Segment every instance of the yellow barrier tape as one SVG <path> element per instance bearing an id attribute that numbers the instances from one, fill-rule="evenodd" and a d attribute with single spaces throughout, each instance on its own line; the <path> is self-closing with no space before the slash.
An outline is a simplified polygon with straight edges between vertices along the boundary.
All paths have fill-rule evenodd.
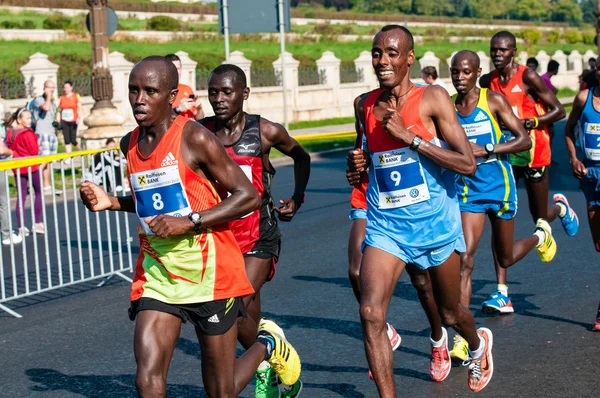
<path id="1" fill-rule="evenodd" d="M 317 140 L 323 139 L 342 138 L 355 138 L 357 133 L 353 131 L 351 132 L 346 132 L 324 133 L 313 134 L 301 135 L 293 136 L 294 139 L 298 141 Z"/>
<path id="2" fill-rule="evenodd" d="M 4 160 L 0 161 L 0 171 L 4 171 L 38 165 L 55 161 L 73 158 L 75 157 L 93 155 L 113 150 L 117 150 L 120 148 L 116 147 L 116 148 L 93 150 L 87 150 L 44 156 L 36 156 Z"/>

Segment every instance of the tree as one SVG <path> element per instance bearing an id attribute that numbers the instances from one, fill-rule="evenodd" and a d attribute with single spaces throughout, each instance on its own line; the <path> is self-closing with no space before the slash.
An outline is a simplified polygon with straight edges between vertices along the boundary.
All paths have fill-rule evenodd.
<path id="1" fill-rule="evenodd" d="M 450 0 L 451 5 L 454 9 L 454 15 L 458 16 L 459 17 L 470 17 L 471 15 L 471 1 L 469 0 Z"/>
<path id="2" fill-rule="evenodd" d="M 550 2 L 551 10 L 551 20 L 555 22 L 567 22 L 576 25 L 580 24 L 583 18 L 582 12 L 580 7 L 576 0 L 553 0 Z"/>
<path id="3" fill-rule="evenodd" d="M 475 15 L 474 16 L 478 18 L 488 19 L 492 19 L 495 17 L 508 16 L 508 11 L 513 8 L 515 0 L 507 0 L 503 1 L 493 0 L 472 0 L 471 3 Z"/>
<path id="4" fill-rule="evenodd" d="M 548 12 L 548 4 L 546 0 L 518 0 L 514 8 L 511 13 L 516 19 L 531 21 L 542 21 Z"/>
<path id="5" fill-rule="evenodd" d="M 597 1 L 595 0 L 581 0 L 580 4 L 580 8 L 582 12 L 582 14 L 583 22 L 590 23 L 595 23 L 594 11 L 597 9 Z"/>
<path id="6" fill-rule="evenodd" d="M 375 13 L 396 12 L 400 12 L 409 13 L 412 8 L 412 0 L 354 0 L 353 7 L 357 12 Z"/>
<path id="7" fill-rule="evenodd" d="M 431 15 L 435 16 L 448 15 L 454 15 L 454 8 L 449 0 L 438 0 L 434 1 L 428 0 L 413 0 L 413 7 L 412 11 L 417 14 L 424 15 Z"/>

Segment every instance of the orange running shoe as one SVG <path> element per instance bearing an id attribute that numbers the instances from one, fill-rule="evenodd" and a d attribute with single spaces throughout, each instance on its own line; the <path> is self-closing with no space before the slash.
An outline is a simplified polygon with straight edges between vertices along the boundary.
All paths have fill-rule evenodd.
<path id="1" fill-rule="evenodd" d="M 442 345 L 439 347 L 434 347 L 432 344 L 432 350 L 430 362 L 430 373 L 432 380 L 438 382 L 442 382 L 449 375 L 451 368 L 451 363 L 448 346 L 448 337 L 446 329 L 442 328 L 443 335 L 442 340 Z"/>
<path id="2" fill-rule="evenodd" d="M 492 355 L 493 339 L 492 332 L 487 328 L 478 328 L 478 334 L 485 342 L 485 347 L 482 356 L 478 358 L 472 358 L 464 363 L 468 365 L 468 384 L 470 389 L 474 392 L 478 392 L 485 388 L 492 378 L 493 372 L 493 359 Z"/>

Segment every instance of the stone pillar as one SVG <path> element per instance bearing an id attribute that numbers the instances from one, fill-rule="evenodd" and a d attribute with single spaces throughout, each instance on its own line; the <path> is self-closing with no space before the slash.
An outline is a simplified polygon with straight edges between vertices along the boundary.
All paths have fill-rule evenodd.
<path id="1" fill-rule="evenodd" d="M 567 56 L 562 50 L 558 50 L 553 54 L 551 58 L 557 62 L 559 63 L 559 74 L 564 74 L 566 73 L 568 69 L 568 65 Z M 548 71 L 543 69 L 542 73 L 546 73 Z"/>
<path id="2" fill-rule="evenodd" d="M 181 74 L 180 83 L 185 84 L 189 86 L 194 90 L 196 90 L 196 70 L 197 62 L 192 60 L 186 52 L 182 51 L 179 51 L 175 53 L 180 59 L 182 68 Z"/>
<path id="3" fill-rule="evenodd" d="M 458 52 L 459 51 L 453 51 L 450 56 L 446 60 L 446 62 L 449 69 L 451 67 L 452 59 Z M 438 76 L 439 74 L 439 68 L 436 68 L 437 71 L 438 69 Z M 422 68 L 424 67 L 423 65 Z"/>
<path id="4" fill-rule="evenodd" d="M 333 52 L 329 51 L 325 51 L 320 58 L 316 61 L 317 69 L 320 71 L 324 71 L 326 85 L 333 87 L 336 89 L 339 88 L 340 82 L 340 68 L 341 60 L 337 58 Z M 338 96 L 333 96 L 336 98 Z"/>
<path id="5" fill-rule="evenodd" d="M 89 128 L 81 133 L 84 149 L 93 149 L 102 147 L 104 141 L 108 138 L 117 138 L 124 135 L 123 125 L 124 119 L 113 104 L 111 100 L 113 96 L 113 82 L 108 63 L 109 54 L 108 43 L 106 8 L 108 0 L 86 0 L 90 10 L 90 26 L 92 50 L 92 95 L 95 101 L 90 114 L 84 118 L 84 123 Z"/>
<path id="6" fill-rule="evenodd" d="M 435 67 L 438 72 L 439 76 L 440 58 L 436 57 L 434 53 L 430 51 L 427 51 L 422 58 L 419 59 L 420 70 L 422 70 L 424 67 L 431 66 Z"/>
<path id="7" fill-rule="evenodd" d="M 247 82 L 248 87 L 251 87 L 251 67 L 252 61 L 246 58 L 243 52 L 239 51 L 233 51 L 230 55 L 229 59 L 229 63 L 237 66 L 241 68 L 244 72 L 246 76 Z"/>
<path id="8" fill-rule="evenodd" d="M 292 54 L 286 51 L 276 60 L 272 64 L 276 74 L 285 74 L 286 82 L 286 88 L 289 90 L 295 89 L 299 86 L 298 73 L 298 67 L 300 62 L 293 58 Z M 282 55 L 283 55 L 285 63 L 285 69 L 286 70 L 282 71 Z"/>
<path id="9" fill-rule="evenodd" d="M 480 62 L 480 66 L 482 70 L 482 75 L 485 74 L 489 73 L 491 69 L 490 62 L 490 58 L 486 53 L 482 51 L 478 51 L 477 54 L 479 56 Z"/>
<path id="10" fill-rule="evenodd" d="M 370 51 L 362 51 L 359 56 L 359 57 L 354 60 L 354 62 L 357 73 L 363 77 L 363 81 L 370 89 L 374 89 L 379 87 L 379 83 L 374 71 L 372 64 L 372 57 Z"/>
<path id="11" fill-rule="evenodd" d="M 569 54 L 568 58 L 568 62 L 572 65 L 572 72 L 576 73 L 578 75 L 582 73 L 583 69 L 583 58 L 581 54 L 576 50 L 574 50 Z"/>
<path id="12" fill-rule="evenodd" d="M 120 102 L 118 109 L 119 109 L 121 115 L 126 119 L 132 119 L 132 111 L 129 103 L 128 92 L 128 84 L 129 76 L 134 64 L 126 59 L 123 53 L 117 52 L 116 51 L 109 54 L 109 69 L 112 77 L 113 85 L 113 98 L 115 102 Z"/>
<path id="13" fill-rule="evenodd" d="M 27 97 L 35 97 L 43 94 L 44 81 L 51 80 L 58 86 L 57 81 L 57 73 L 59 66 L 49 61 L 48 55 L 37 52 L 29 57 L 29 62 L 20 68 L 20 70 L 23 76 L 26 89 Z M 55 90 L 55 96 L 58 91 L 59 90 Z"/>
<path id="14" fill-rule="evenodd" d="M 588 59 L 592 58 L 596 59 L 598 56 L 596 53 L 591 50 L 587 50 L 584 54 L 583 56 L 583 60 L 582 60 L 584 67 L 584 69 L 589 69 Z"/>
<path id="15" fill-rule="evenodd" d="M 518 55 L 518 59 L 516 61 L 521 65 L 526 65 L 527 61 L 527 60 L 529 57 L 528 53 L 524 51 L 520 51 Z"/>
<path id="16" fill-rule="evenodd" d="M 550 61 L 550 57 L 544 50 L 540 50 L 535 57 L 537 59 L 539 64 L 538 71 L 541 74 L 546 73 L 547 69 L 548 62 Z"/>

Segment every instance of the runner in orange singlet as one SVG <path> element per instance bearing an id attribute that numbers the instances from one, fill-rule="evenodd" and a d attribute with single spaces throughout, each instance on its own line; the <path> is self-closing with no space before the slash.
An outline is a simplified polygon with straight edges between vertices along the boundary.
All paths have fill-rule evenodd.
<path id="1" fill-rule="evenodd" d="M 506 31 L 501 31 L 492 36 L 489 53 L 496 70 L 480 77 L 479 83 L 482 88 L 488 88 L 504 95 L 512 107 L 514 113 L 521 119 L 531 138 L 532 146 L 529 151 L 511 155 L 510 159 L 516 181 L 523 177 L 528 196 L 529 207 L 534 223 L 540 218 L 552 222 L 558 215 L 568 235 L 574 236 L 578 229 L 579 221 L 564 195 L 559 193 L 555 194 L 551 206 L 548 202 L 549 188 L 548 167 L 551 163 L 550 141 L 547 126 L 565 117 L 565 110 L 554 94 L 549 90 L 542 79 L 534 70 L 513 62 L 517 51 L 515 35 Z M 500 266 L 495 257 L 495 263 L 498 286 L 498 292 L 491 295 L 489 299 L 482 304 L 483 312 L 495 314 L 515 312 L 508 294 L 506 270 Z"/>
<path id="2" fill-rule="evenodd" d="M 129 98 L 138 127 L 120 141 L 128 162 L 128 174 L 133 196 L 115 197 L 107 195 L 102 188 L 90 182 L 83 183 L 80 190 L 82 199 L 90 211 L 108 210 L 134 212 L 139 216 L 140 252 L 136 266 L 131 295 L 130 319 L 136 319 L 134 348 L 137 365 L 136 384 L 139 395 L 143 397 L 165 396 L 166 392 L 166 379 L 172 355 L 179 337 L 182 321 L 194 324 L 201 349 L 201 362 L 204 385 L 208 396 L 236 396 L 245 388 L 261 361 L 268 360 L 284 381 L 293 384 L 300 375 L 300 363 L 296 351 L 270 325 L 262 326 L 255 344 L 236 360 L 237 318 L 244 315 L 242 297 L 254 293 L 245 273 L 243 257 L 227 223 L 257 208 L 260 202 L 255 190 L 242 171 L 228 156 L 218 139 L 202 126 L 174 113 L 171 106 L 177 94 L 177 70 L 171 62 L 160 56 L 151 56 L 134 66 L 129 79 Z M 213 186 L 216 180 L 232 195 L 222 201 Z"/>

